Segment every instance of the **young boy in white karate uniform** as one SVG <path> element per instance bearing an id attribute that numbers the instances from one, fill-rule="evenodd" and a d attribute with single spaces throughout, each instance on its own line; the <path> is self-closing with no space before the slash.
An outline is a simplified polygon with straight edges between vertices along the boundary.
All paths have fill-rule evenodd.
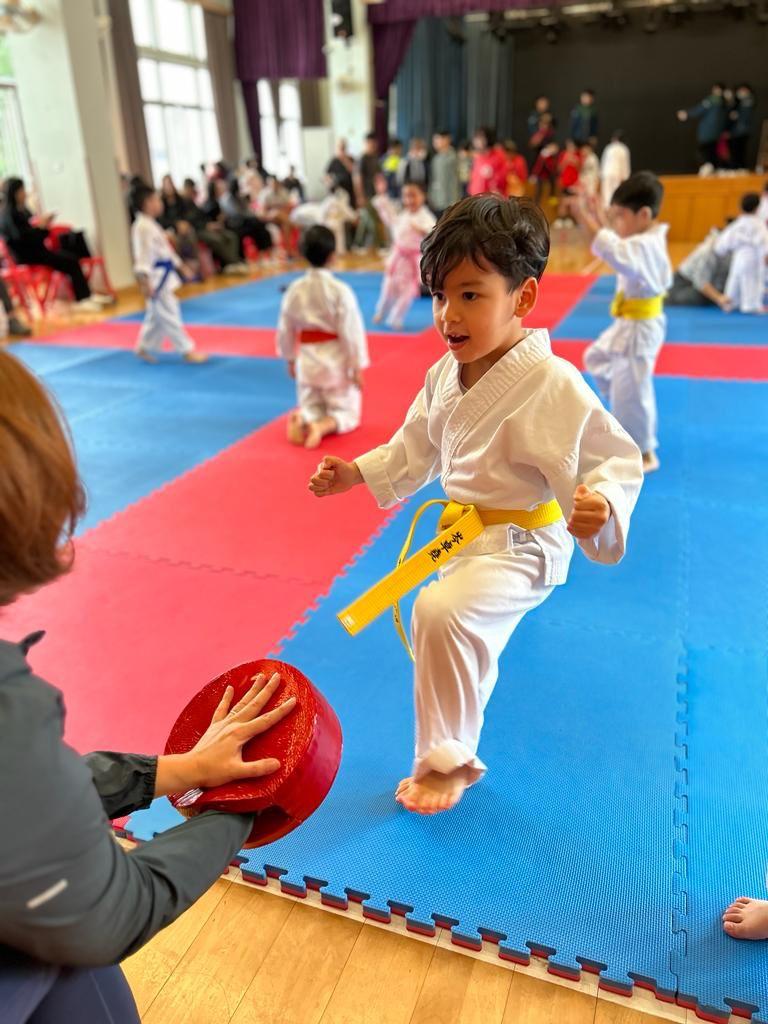
<path id="1" fill-rule="evenodd" d="M 415 602 L 412 624 L 415 670 L 416 745 L 412 774 L 401 782 L 395 798 L 409 810 L 427 814 L 449 809 L 487 769 L 477 754 L 484 712 L 497 680 L 499 658 L 523 616 L 566 580 L 575 536 L 587 558 L 611 565 L 624 555 L 630 517 L 643 480 L 640 451 L 571 364 L 553 355 L 547 330 L 523 328 L 522 320 L 533 312 L 549 249 L 549 232 L 545 216 L 532 201 L 484 194 L 461 200 L 445 213 L 423 246 L 422 275 L 432 293 L 435 324 L 449 351 L 431 369 L 402 426 L 389 442 L 349 463 L 326 455 L 309 486 L 318 497 L 337 494 L 365 482 L 381 507 L 391 507 L 439 476 L 447 497 L 456 503 L 476 505 L 489 523 L 477 538 L 441 564 L 437 580 L 422 588 Z"/>
<path id="2" fill-rule="evenodd" d="M 600 163 L 601 189 L 604 205 L 609 207 L 614 191 L 631 175 L 631 157 L 629 149 L 623 140 L 623 132 L 617 130 L 612 134 L 611 142 L 604 148 Z"/>
<path id="3" fill-rule="evenodd" d="M 381 190 L 372 201 L 384 225 L 389 229 L 392 239 L 392 250 L 386 266 L 382 287 L 373 322 L 379 323 L 387 315 L 387 324 L 395 330 L 401 329 L 412 302 L 421 294 L 421 276 L 419 268 L 421 242 L 429 234 L 435 223 L 435 216 L 426 205 L 424 189 L 420 184 L 412 183 L 404 185 L 401 192 L 402 210 L 398 213 L 396 207 L 386 191 L 386 180 L 378 186 Z"/>
<path id="4" fill-rule="evenodd" d="M 156 219 L 163 211 L 162 201 L 157 191 L 148 186 L 139 186 L 133 194 L 133 203 L 137 213 L 131 228 L 131 239 L 135 274 L 146 301 L 144 319 L 135 350 L 139 357 L 150 363 L 156 362 L 155 352 L 159 351 L 166 337 L 187 362 L 198 363 L 207 361 L 207 355 L 196 351 L 193 341 L 184 329 L 178 300 L 175 293 L 183 279 L 184 265 L 168 239 L 165 232 Z"/>
<path id="5" fill-rule="evenodd" d="M 666 333 L 666 318 L 663 312 L 663 299 L 674 278 L 667 248 L 668 225 L 656 222 L 663 195 L 663 187 L 654 173 L 637 172 L 619 186 L 613 194 L 609 214 L 610 228 L 603 209 L 596 203 L 578 205 L 573 212 L 592 239 L 592 252 L 617 272 L 617 290 L 611 309 L 614 323 L 586 350 L 584 364 L 615 416 L 642 450 L 644 471 L 648 473 L 658 468 L 657 411 L 653 377 L 654 367 Z"/>
<path id="6" fill-rule="evenodd" d="M 362 406 L 362 372 L 369 364 L 366 334 L 356 297 L 348 286 L 334 277 L 328 268 L 335 251 L 334 233 L 325 226 L 315 225 L 305 233 L 301 251 L 312 267 L 304 276 L 290 285 L 283 298 L 277 335 L 277 351 L 287 362 L 289 372 L 297 381 L 298 408 L 288 418 L 288 440 L 315 449 L 329 433 L 348 433 L 359 426 Z"/>
<path id="7" fill-rule="evenodd" d="M 743 195 L 741 202 L 742 214 L 725 228 L 715 243 L 715 251 L 718 256 L 733 254 L 724 291 L 728 304 L 724 307 L 727 312 L 736 307 L 743 313 L 755 313 L 762 314 L 766 312 L 763 302 L 766 285 L 766 259 L 768 255 L 768 225 L 759 217 L 760 197 L 756 192 Z"/>

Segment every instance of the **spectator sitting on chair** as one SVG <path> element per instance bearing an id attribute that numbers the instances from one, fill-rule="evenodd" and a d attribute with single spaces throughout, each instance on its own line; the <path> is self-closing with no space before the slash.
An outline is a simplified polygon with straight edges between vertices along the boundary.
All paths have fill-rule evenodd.
<path id="1" fill-rule="evenodd" d="M 300 179 L 296 176 L 296 170 L 294 166 L 290 164 L 289 171 L 289 175 L 284 179 L 283 184 L 284 188 L 290 193 L 296 193 L 297 198 L 300 203 L 305 202 L 305 193 L 303 184 Z"/>
<path id="2" fill-rule="evenodd" d="M 200 254 L 197 234 L 191 222 L 187 219 L 185 205 L 177 190 L 170 174 L 165 174 L 162 179 L 160 193 L 164 210 L 159 219 L 161 226 L 171 234 L 172 243 L 183 262 L 193 270 L 196 277 L 200 278 Z"/>
<path id="3" fill-rule="evenodd" d="M 231 193 L 226 182 L 220 179 L 213 179 L 208 186 L 208 199 L 203 208 L 205 216 L 211 221 L 221 220 L 226 228 L 237 233 L 242 248 L 243 239 L 249 236 L 260 251 L 266 251 L 272 248 L 272 238 L 263 222 L 248 211 L 247 205 L 242 198 Z"/>
<path id="4" fill-rule="evenodd" d="M 41 226 L 34 226 L 31 222 L 33 215 L 26 205 L 26 194 L 23 179 L 12 177 L 5 182 L 4 202 L 0 224 L 0 230 L 16 262 L 20 264 L 47 266 L 67 276 L 71 282 L 77 308 L 83 311 L 99 311 L 103 305 L 111 304 L 111 298 L 103 296 L 92 296 L 91 290 L 80 265 L 79 258 L 64 251 L 52 251 L 45 244 L 54 215 L 50 214 L 39 218 Z"/>
<path id="5" fill-rule="evenodd" d="M 222 213 L 219 219 L 210 219 L 196 201 L 197 190 L 193 179 L 185 178 L 180 199 L 181 209 L 185 220 L 191 224 L 199 240 L 209 248 L 214 259 L 219 265 L 223 274 L 242 274 L 248 272 L 247 264 L 241 261 L 240 240 L 237 233 L 225 227 Z"/>
<path id="6" fill-rule="evenodd" d="M 11 336 L 20 337 L 26 337 L 30 336 L 32 332 L 30 328 L 22 323 L 15 314 L 13 303 L 5 284 L 0 278 L 0 301 L 7 315 L 8 332 Z"/>

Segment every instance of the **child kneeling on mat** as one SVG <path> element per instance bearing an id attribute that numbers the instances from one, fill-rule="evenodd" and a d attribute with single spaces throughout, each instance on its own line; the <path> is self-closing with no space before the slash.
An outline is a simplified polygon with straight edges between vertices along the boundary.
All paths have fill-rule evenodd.
<path id="1" fill-rule="evenodd" d="M 156 219 L 163 211 L 162 201 L 157 191 L 148 185 L 139 185 L 132 194 L 132 202 L 137 214 L 131 229 L 131 240 L 134 263 L 134 271 L 146 301 L 145 315 L 135 350 L 137 356 L 150 363 L 158 362 L 154 353 L 160 350 L 166 337 L 187 362 L 198 363 L 207 361 L 207 355 L 196 351 L 194 342 L 183 327 L 179 303 L 174 292 L 184 280 L 186 267 L 170 243 L 164 231 Z"/>
<path id="2" fill-rule="evenodd" d="M 410 811 L 428 814 L 451 809 L 487 769 L 477 754 L 485 708 L 497 681 L 499 658 L 523 616 L 566 580 L 575 536 L 588 559 L 608 564 L 619 562 L 624 553 L 630 517 L 643 480 L 640 450 L 571 364 L 553 355 L 547 330 L 524 328 L 522 320 L 533 312 L 549 251 L 549 232 L 545 216 L 532 201 L 484 194 L 464 199 L 448 210 L 422 245 L 421 274 L 432 294 L 434 323 L 449 351 L 432 367 L 402 426 L 389 442 L 349 463 L 326 455 L 309 485 L 318 498 L 340 493 L 364 482 L 382 507 L 393 507 L 439 476 L 447 496 L 460 507 L 475 505 L 485 529 L 465 547 L 458 531 L 439 560 L 438 579 L 421 588 L 415 603 L 411 628 L 415 659 L 416 745 L 412 774 L 400 783 L 395 798 Z"/>
<path id="3" fill-rule="evenodd" d="M 357 300 L 351 288 L 334 277 L 328 268 L 335 252 L 335 237 L 330 229 L 316 224 L 305 233 L 301 251 L 312 267 L 288 288 L 283 299 L 277 335 L 277 351 L 287 362 L 290 375 L 296 379 L 298 408 L 289 416 L 287 435 L 289 442 L 315 449 L 327 434 L 350 432 L 360 425 L 362 401 L 362 372 L 369 364 L 366 334 Z"/>

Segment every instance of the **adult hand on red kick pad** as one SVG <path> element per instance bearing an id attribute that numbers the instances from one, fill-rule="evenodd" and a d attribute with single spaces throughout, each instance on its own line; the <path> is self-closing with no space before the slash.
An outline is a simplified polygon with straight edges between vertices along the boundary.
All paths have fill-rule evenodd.
<path id="1" fill-rule="evenodd" d="M 227 686 L 207 730 L 189 754 L 194 760 L 196 777 L 200 787 L 210 788 L 241 779 L 261 777 L 277 771 L 282 765 L 277 758 L 266 758 L 254 761 L 243 761 L 242 750 L 248 741 L 265 732 L 292 712 L 297 703 L 295 695 L 290 697 L 271 711 L 260 714 L 280 685 L 280 676 L 276 673 L 268 680 L 264 674 L 255 675 L 253 685 L 233 707 L 234 687 Z"/>
<path id="2" fill-rule="evenodd" d="M 259 660 L 235 667 L 205 686 L 187 705 L 172 728 L 165 749 L 164 763 L 199 757 L 193 790 L 183 791 L 182 785 L 162 787 L 176 808 L 187 815 L 209 810 L 256 815 L 246 846 L 262 845 L 282 837 L 302 823 L 319 807 L 333 783 L 341 760 L 342 736 L 337 716 L 323 696 L 297 668 L 281 661 Z"/>

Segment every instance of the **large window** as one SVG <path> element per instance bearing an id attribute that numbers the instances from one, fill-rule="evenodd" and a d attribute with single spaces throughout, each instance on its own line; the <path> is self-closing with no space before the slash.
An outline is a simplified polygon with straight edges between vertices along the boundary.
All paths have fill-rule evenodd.
<path id="1" fill-rule="evenodd" d="M 299 86 L 297 80 L 283 80 L 278 84 L 265 80 L 259 80 L 258 87 L 262 152 L 262 162 L 267 171 L 283 178 L 288 175 L 290 166 L 294 167 L 301 177 L 304 173 L 302 137 L 302 119 Z"/>
<path id="2" fill-rule="evenodd" d="M 202 8 L 181 0 L 130 0 L 133 33 L 138 52 L 138 67 L 153 174 L 157 183 L 164 174 L 170 173 L 178 184 L 186 176 L 198 178 L 200 165 L 220 159 L 221 152 L 208 67 Z"/>
<path id="3" fill-rule="evenodd" d="M 7 44 L 5 36 L 0 36 L 0 179 L 17 175 L 25 179 L 29 188 L 31 175 L 26 142 Z"/>

